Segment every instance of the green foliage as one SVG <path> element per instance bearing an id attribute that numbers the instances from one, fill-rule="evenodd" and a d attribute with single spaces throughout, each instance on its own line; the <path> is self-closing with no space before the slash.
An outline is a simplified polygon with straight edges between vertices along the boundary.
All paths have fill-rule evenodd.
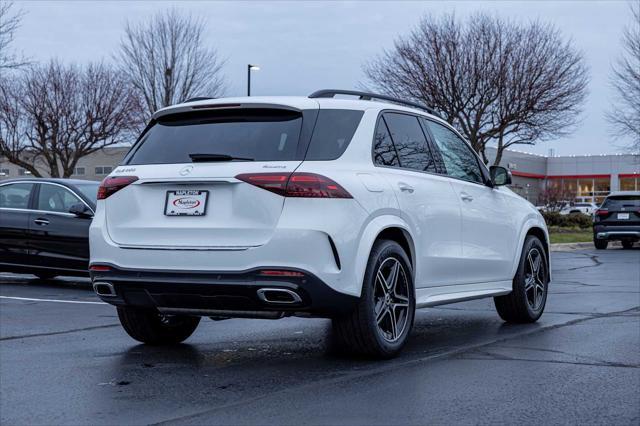
<path id="1" fill-rule="evenodd" d="M 574 228 L 587 229 L 592 227 L 592 217 L 582 213 L 573 213 L 566 215 L 562 215 L 557 212 L 543 212 L 542 214 L 548 227 Z"/>

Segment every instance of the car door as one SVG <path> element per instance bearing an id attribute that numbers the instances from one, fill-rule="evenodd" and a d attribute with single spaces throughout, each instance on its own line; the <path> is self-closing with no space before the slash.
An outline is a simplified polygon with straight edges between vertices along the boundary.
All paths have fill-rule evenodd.
<path id="1" fill-rule="evenodd" d="M 460 206 L 448 178 L 435 174 L 436 166 L 431 151 L 417 117 L 412 115 L 386 111 L 378 120 L 374 143 L 374 163 L 395 191 L 404 218 L 412 229 L 416 253 L 416 288 L 455 284 L 459 282 L 457 275 L 450 273 L 456 269 L 461 259 L 461 227 Z"/>
<path id="2" fill-rule="evenodd" d="M 1 264 L 31 265 L 33 260 L 29 251 L 29 223 L 30 205 L 34 187 L 34 183 L 28 182 L 14 182 L 0 185 L 0 268 L 2 268 Z"/>
<path id="3" fill-rule="evenodd" d="M 35 199 L 35 208 L 30 217 L 31 248 L 39 266 L 50 268 L 87 271 L 88 267 L 89 252 L 88 239 L 88 230 L 91 222 L 91 218 L 77 216 L 69 212 L 71 206 L 84 202 L 73 192 L 65 186 L 59 184 L 42 182 L 39 186 Z"/>
<path id="4" fill-rule="evenodd" d="M 483 172 L 479 159 L 468 144 L 452 130 L 444 125 L 431 120 L 421 119 L 439 152 L 460 204 L 462 216 L 462 262 L 458 271 L 468 283 L 500 281 L 510 279 L 514 254 L 517 253 L 518 231 L 516 216 L 510 209 L 510 196 L 505 193 L 506 189 L 487 185 L 488 173 Z"/>

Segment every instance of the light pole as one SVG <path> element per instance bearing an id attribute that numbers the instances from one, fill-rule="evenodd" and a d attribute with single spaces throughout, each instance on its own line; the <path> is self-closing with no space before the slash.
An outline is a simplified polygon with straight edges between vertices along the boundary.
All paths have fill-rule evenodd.
<path id="1" fill-rule="evenodd" d="M 260 67 L 256 65 L 251 64 L 247 64 L 247 96 L 251 96 L 251 72 L 252 70 L 256 71 L 260 70 Z"/>

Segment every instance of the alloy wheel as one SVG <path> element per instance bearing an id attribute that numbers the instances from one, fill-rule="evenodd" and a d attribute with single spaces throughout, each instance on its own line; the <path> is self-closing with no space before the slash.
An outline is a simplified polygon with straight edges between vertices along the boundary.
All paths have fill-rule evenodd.
<path id="1" fill-rule="evenodd" d="M 546 274 L 544 262 L 541 252 L 536 248 L 532 248 L 527 255 L 527 261 L 525 265 L 525 286 L 524 286 L 527 302 L 531 309 L 535 311 L 539 310 L 543 303 L 546 289 L 545 282 L 546 278 Z"/>
<path id="2" fill-rule="evenodd" d="M 381 263 L 376 273 L 374 292 L 374 310 L 378 330 L 383 338 L 389 342 L 394 342 L 398 340 L 407 326 L 410 306 L 408 277 L 402 264 L 395 257 L 389 257 Z"/>

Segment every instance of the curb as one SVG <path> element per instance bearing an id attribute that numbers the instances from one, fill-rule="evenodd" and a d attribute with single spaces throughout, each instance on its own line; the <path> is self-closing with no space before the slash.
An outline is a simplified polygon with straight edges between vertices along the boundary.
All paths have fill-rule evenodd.
<path id="1" fill-rule="evenodd" d="M 552 244 L 550 249 L 553 253 L 555 251 L 558 252 L 565 251 L 582 250 L 592 248 L 594 249 L 593 242 L 582 242 L 578 243 L 556 243 Z"/>

